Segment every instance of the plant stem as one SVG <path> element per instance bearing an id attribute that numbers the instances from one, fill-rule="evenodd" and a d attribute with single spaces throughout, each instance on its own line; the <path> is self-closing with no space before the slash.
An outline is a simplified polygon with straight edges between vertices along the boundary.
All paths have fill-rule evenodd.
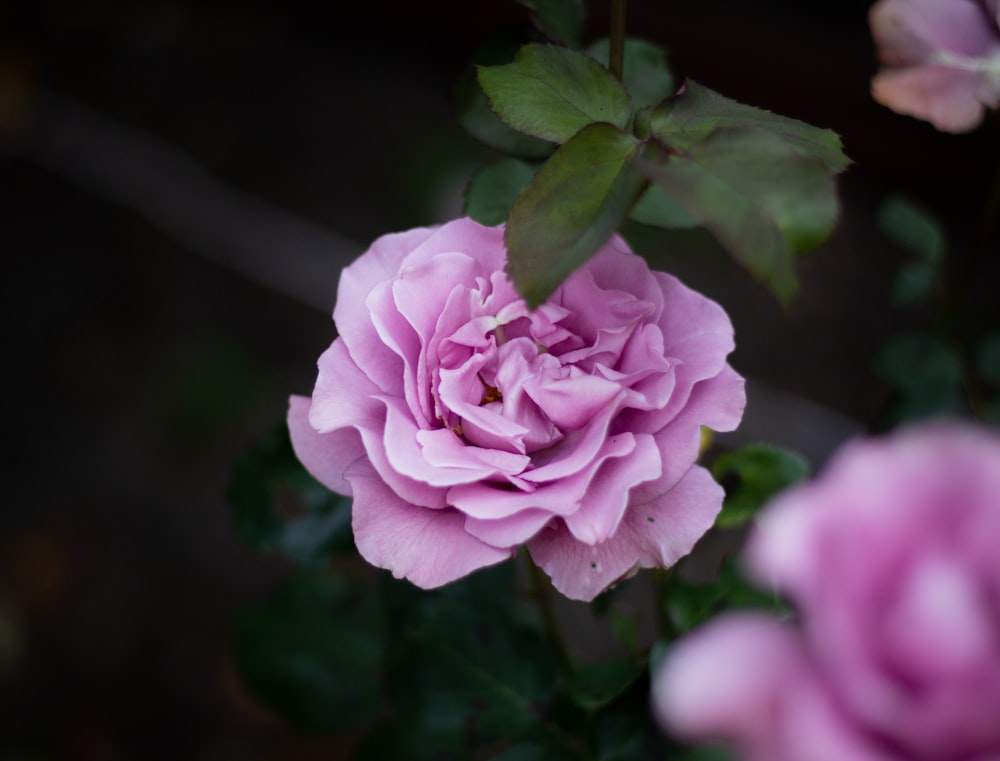
<path id="1" fill-rule="evenodd" d="M 611 0 L 610 37 L 609 70 L 620 81 L 622 76 L 624 57 L 625 35 L 626 5 L 625 0 Z"/>
<path id="2" fill-rule="evenodd" d="M 547 634 L 559 660 L 563 668 L 568 675 L 572 675 L 575 671 L 575 667 L 569 655 L 567 647 L 556 617 L 548 580 L 544 574 L 531 558 L 529 554 L 525 552 L 531 583 L 532 593 L 539 607 Z"/>

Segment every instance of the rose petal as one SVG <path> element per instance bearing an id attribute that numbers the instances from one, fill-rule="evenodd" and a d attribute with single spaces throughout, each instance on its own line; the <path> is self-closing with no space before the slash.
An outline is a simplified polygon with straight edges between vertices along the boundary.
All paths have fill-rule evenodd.
<path id="1" fill-rule="evenodd" d="M 688 404 L 677 418 L 653 434 L 663 460 L 663 469 L 659 478 L 636 487 L 632 498 L 633 504 L 641 504 L 655 499 L 673 487 L 697 458 L 701 445 L 701 425 L 720 431 L 732 430 L 739 422 L 746 400 L 744 380 L 727 365 L 716 377 L 699 383 L 694 389 Z M 624 422 L 619 424 L 631 430 L 643 430 L 648 419 L 642 416 L 653 413 L 636 412 L 632 417 L 627 410 L 621 417 Z"/>
<path id="2" fill-rule="evenodd" d="M 676 386 L 669 406 L 678 408 L 686 403 L 688 392 L 697 382 L 716 376 L 726 364 L 726 357 L 734 348 L 733 328 L 728 316 L 721 306 L 689 288 L 674 277 L 662 272 L 652 272 L 653 276 L 664 290 L 664 308 L 658 323 L 664 337 L 664 354 L 681 362 L 676 368 Z"/>
<path id="3" fill-rule="evenodd" d="M 308 423 L 311 401 L 308 397 L 292 396 L 290 400 L 287 422 L 293 448 L 297 458 L 311 475 L 328 488 L 340 494 L 351 496 L 351 486 L 344 476 L 345 470 L 356 460 L 365 456 L 365 450 L 358 432 L 352 428 L 340 429 L 332 433 L 320 434 Z"/>
<path id="4" fill-rule="evenodd" d="M 591 482 L 576 511 L 564 517 L 564 523 L 574 537 L 579 541 L 592 545 L 606 540 L 614 534 L 626 510 L 631 492 L 636 485 L 656 478 L 660 475 L 662 468 L 660 453 L 652 437 L 648 435 L 635 436 L 635 448 L 625 456 L 606 460 Z"/>
<path id="5" fill-rule="evenodd" d="M 371 564 L 391 571 L 396 578 L 406 578 L 423 589 L 439 587 L 478 569 L 504 561 L 514 554 L 513 550 L 495 548 L 470 535 L 464 528 L 464 516 L 452 509 L 430 510 L 405 502 L 386 486 L 381 477 L 362 460 L 345 474 L 352 486 L 354 495 L 352 525 L 356 544 L 361 555 Z"/>
<path id="6" fill-rule="evenodd" d="M 512 515 L 497 519 L 486 519 L 467 516 L 464 525 L 466 530 L 472 535 L 491 545 L 502 548 L 519 546 L 535 535 L 554 519 L 551 511 L 536 509 L 526 509 Z"/>
<path id="7" fill-rule="evenodd" d="M 397 356 L 384 348 L 379 340 L 364 298 L 377 284 L 395 277 L 404 258 L 417 246 L 434 233 L 434 228 L 417 228 L 405 232 L 383 236 L 376 240 L 365 254 L 343 269 L 340 277 L 336 304 L 333 315 L 340 335 L 354 355 L 360 358 L 359 366 L 367 377 L 384 392 L 401 392 L 402 365 Z"/>
<path id="8" fill-rule="evenodd" d="M 527 379 L 524 384 L 525 392 L 538 406 L 544 414 L 564 432 L 582 429 L 602 410 L 610 406 L 618 407 L 614 400 L 625 397 L 621 385 L 594 375 L 586 375 L 574 368 L 568 368 L 565 377 L 535 376 Z"/>
<path id="9" fill-rule="evenodd" d="M 927 62 L 938 50 L 973 57 L 988 55 L 1000 40 L 979 3 L 971 0 L 882 0 L 870 8 L 869 19 L 872 33 L 885 63 L 892 65 L 907 63 L 915 64 Z"/>
<path id="10" fill-rule="evenodd" d="M 650 277 L 649 266 L 643 258 L 633 253 L 623 239 L 615 234 L 585 265 L 585 269 L 592 277 L 596 285 L 602 289 L 630 293 L 635 299 L 652 305 L 651 316 L 659 315 L 664 303 L 664 294 L 655 280 Z M 590 304 L 575 304 L 570 308 L 570 312 L 586 311 Z"/>
<path id="11" fill-rule="evenodd" d="M 527 543 L 532 558 L 551 577 L 553 585 L 564 595 L 573 599 L 590 601 L 609 586 L 643 568 L 671 566 L 681 557 L 689 553 L 699 538 L 711 527 L 721 507 L 723 491 L 704 468 L 695 465 L 674 488 L 653 502 L 639 506 L 630 506 L 614 535 L 599 544 L 590 545 L 577 541 L 565 526 L 557 525 L 542 531 Z"/>
<path id="12" fill-rule="evenodd" d="M 432 399 L 423 393 L 426 389 L 418 369 L 420 365 L 422 348 L 420 337 L 398 309 L 393 296 L 393 281 L 378 284 L 369 294 L 366 300 L 366 305 L 371 312 L 374 325 L 381 342 L 399 357 L 402 362 L 402 395 L 409 407 L 413 418 L 421 421 L 423 427 L 429 427 L 435 418 Z"/>
<path id="13" fill-rule="evenodd" d="M 926 120 L 942 131 L 957 133 L 970 131 L 981 123 L 985 108 L 976 95 L 982 74 L 934 65 L 927 65 L 908 68 L 883 70 L 872 79 L 872 98 L 899 113 Z"/>
<path id="14" fill-rule="evenodd" d="M 491 477 L 519 472 L 530 461 L 526 456 L 465 446 L 461 446 L 455 433 L 449 430 L 429 431 L 418 428 L 413 421 L 405 404 L 400 399 L 380 398 L 386 409 L 384 432 L 384 447 L 390 466 L 399 474 L 434 487 L 449 487 L 459 484 L 477 483 Z M 431 447 L 430 457 L 439 463 L 434 465 L 425 458 L 423 448 L 425 444 Z M 458 450 L 465 450 L 464 455 Z"/>
<path id="15" fill-rule="evenodd" d="M 448 503 L 473 517 L 491 520 L 507 517 L 525 509 L 544 509 L 555 515 L 569 515 L 577 510 L 604 462 L 609 459 L 629 456 L 636 448 L 635 438 L 630 434 L 623 434 L 606 439 L 587 465 L 575 473 L 552 482 L 540 485 L 534 491 L 510 491 L 492 483 L 470 483 L 457 485 L 448 491 Z M 525 471 L 519 477 L 534 485 L 534 480 L 529 478 L 531 471 Z"/>
<path id="16" fill-rule="evenodd" d="M 736 747 L 739 757 L 748 761 L 845 761 L 899 761 L 899 756 L 865 734 L 864 729 L 852 723 L 824 690 L 821 676 L 813 667 L 802 643 L 791 628 L 757 613 L 729 613 L 676 643 L 653 681 L 654 710 L 668 731 L 690 741 L 720 740 Z"/>
<path id="17" fill-rule="evenodd" d="M 744 745 L 761 745 L 773 730 L 773 702 L 775 694 L 785 683 L 798 658 L 800 645 L 791 629 L 762 614 L 750 613 L 730 613 L 678 641 L 661 667 L 654 676 L 652 691 L 655 714 L 667 731 L 687 740 L 723 740 Z"/>
<path id="18" fill-rule="evenodd" d="M 418 265 L 441 253 L 456 252 L 465 253 L 475 257 L 486 273 L 503 272 L 506 262 L 506 252 L 503 242 L 503 227 L 486 227 L 469 218 L 460 218 L 434 229 L 431 234 L 415 247 L 406 258 L 407 265 Z"/>
<path id="19" fill-rule="evenodd" d="M 321 434 L 329 434 L 344 428 L 355 429 L 360 435 L 370 462 L 396 493 L 409 502 L 437 508 L 445 506 L 445 492 L 403 475 L 389 465 L 384 442 L 386 415 L 383 403 L 374 394 L 379 391 L 355 364 L 344 342 L 337 340 L 319 359 L 319 374 L 309 413 L 309 425 Z M 343 470 L 348 463 L 343 460 L 332 467 Z M 333 445 L 341 440 L 338 436 L 328 439 Z"/>

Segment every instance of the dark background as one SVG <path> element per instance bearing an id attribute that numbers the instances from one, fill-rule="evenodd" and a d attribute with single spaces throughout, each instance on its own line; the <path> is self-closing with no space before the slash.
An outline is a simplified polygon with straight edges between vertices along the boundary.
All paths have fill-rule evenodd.
<path id="1" fill-rule="evenodd" d="M 451 108 L 451 87 L 493 33 L 526 25 L 527 13 L 511 2 L 357 3 L 42 0 L 0 3 L 0 250 L 5 366 L 3 388 L 4 491 L 0 503 L 0 761 L 59 759 L 304 759 L 337 757 L 337 740 L 306 737 L 267 712 L 240 686 L 228 649 L 233 614 L 265 596 L 284 567 L 241 546 L 233 531 L 224 489 L 237 455 L 283 417 L 289 392 L 309 393 L 316 358 L 334 336 L 330 319 L 337 271 L 379 234 L 456 216 L 468 172 L 491 156 L 460 131 Z M 802 262 L 803 294 L 787 313 L 705 238 L 633 231 L 636 247 L 722 303 L 734 319 L 739 347 L 732 362 L 756 384 L 743 435 L 797 445 L 818 462 L 845 433 L 868 424 L 886 403 L 887 390 L 871 371 L 872 357 L 886 338 L 927 320 L 927 313 L 892 310 L 886 296 L 903 254 L 876 233 L 875 208 L 889 193 L 903 192 L 939 213 L 959 243 L 971 239 L 1000 153 L 995 114 L 975 133 L 952 137 L 874 104 L 867 91 L 876 63 L 862 1 L 632 0 L 628 31 L 669 48 L 674 69 L 737 99 L 837 130 L 855 164 L 841 180 L 843 220 L 832 240 Z M 606 8 L 592 3 L 589 38 L 606 33 Z"/>

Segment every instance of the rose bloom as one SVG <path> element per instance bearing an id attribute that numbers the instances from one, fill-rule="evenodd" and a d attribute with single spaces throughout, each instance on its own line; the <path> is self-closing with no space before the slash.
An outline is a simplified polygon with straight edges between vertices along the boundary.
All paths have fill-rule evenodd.
<path id="1" fill-rule="evenodd" d="M 697 461 L 702 425 L 724 432 L 738 425 L 745 402 L 743 381 L 725 361 L 733 346 L 733 328 L 723 309 L 666 274 L 653 271 L 616 236 L 559 287 L 547 302 L 531 312 L 505 275 L 504 229 L 462 219 L 439 226 L 384 236 L 342 273 L 334 316 L 339 336 L 318 361 L 319 371 L 312 398 L 291 398 L 288 424 L 297 457 L 316 478 L 332 490 L 353 497 L 352 525 L 358 550 L 371 563 L 430 589 L 511 557 L 522 543 L 565 595 L 586 601 L 641 567 L 670 566 L 714 523 L 723 492 Z"/>
<path id="2" fill-rule="evenodd" d="M 881 0 L 870 10 L 870 25 L 884 68 L 872 80 L 872 95 L 879 102 L 900 113 L 911 115 L 930 122 L 940 131 L 961 132 L 973 129 L 982 121 L 985 107 L 996 108 L 1000 103 L 1000 32 L 997 18 L 998 8 L 995 0 Z"/>
<path id="3" fill-rule="evenodd" d="M 666 727 L 683 738 L 725 740 L 751 761 L 994 761 L 1000 758 L 1000 447 L 1000 437 L 994 432 L 954 423 L 940 422 L 903 430 L 883 440 L 860 441 L 845 447 L 818 481 L 789 490 L 767 508 L 747 550 L 750 571 L 760 580 L 770 582 L 793 602 L 800 616 L 796 623 L 749 612 L 724 615 L 679 643 L 654 681 L 654 704 Z"/>

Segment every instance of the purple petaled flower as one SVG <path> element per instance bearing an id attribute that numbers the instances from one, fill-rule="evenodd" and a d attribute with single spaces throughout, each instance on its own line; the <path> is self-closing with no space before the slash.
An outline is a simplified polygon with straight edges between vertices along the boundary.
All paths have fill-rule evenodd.
<path id="1" fill-rule="evenodd" d="M 800 614 L 799 622 L 779 622 L 762 614 L 744 613 L 723 616 L 678 644 L 654 682 L 654 702 L 668 729 L 691 739 L 719 739 L 733 744 L 750 761 L 996 761 L 1000 751 L 1000 434 L 955 423 L 937 423 L 901 431 L 886 439 L 853 443 L 843 450 L 818 481 L 789 490 L 767 509 L 747 548 L 750 571 L 786 594 Z"/>
<path id="2" fill-rule="evenodd" d="M 963 132 L 975 128 L 982 120 L 985 107 L 996 108 L 1000 103 L 1000 35 L 997 0 L 879 0 L 870 11 L 870 26 L 885 68 L 872 80 L 872 94 L 877 101 L 900 113 L 911 115 L 930 122 L 940 131 Z"/>
<path id="3" fill-rule="evenodd" d="M 332 490 L 353 497 L 353 529 L 359 552 L 371 563 L 429 589 L 510 557 L 522 543 L 565 595 L 586 601 L 641 567 L 670 566 L 714 523 L 723 491 L 696 462 L 702 426 L 731 431 L 739 422 L 745 402 L 743 381 L 725 361 L 733 346 L 733 327 L 721 308 L 668 275 L 653 271 L 616 236 L 559 287 L 546 304 L 531 312 L 503 273 L 507 261 L 502 231 L 466 219 L 383 237 L 342 273 L 334 317 L 340 336 L 321 357 L 313 398 L 292 397 L 288 422 L 296 454 L 313 475 Z"/>

